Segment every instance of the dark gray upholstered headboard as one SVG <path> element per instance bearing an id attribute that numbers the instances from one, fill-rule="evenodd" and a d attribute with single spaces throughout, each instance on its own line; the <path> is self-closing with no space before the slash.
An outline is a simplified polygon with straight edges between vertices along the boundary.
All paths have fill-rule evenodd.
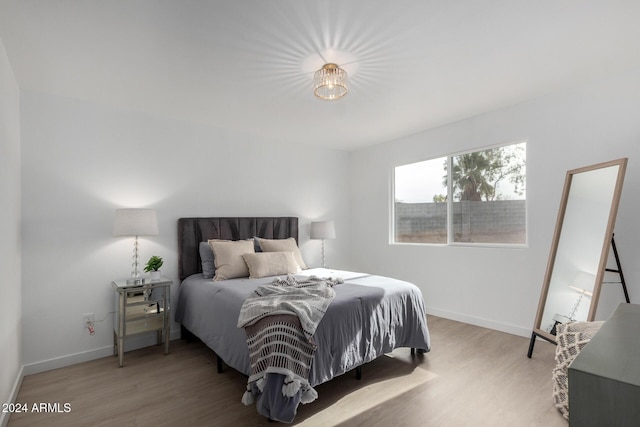
<path id="1" fill-rule="evenodd" d="M 199 253 L 199 243 L 211 239 L 237 240 L 254 238 L 254 236 L 271 239 L 282 239 L 293 237 L 298 241 L 298 217 L 211 217 L 209 218 L 179 218 L 178 223 L 179 277 L 181 281 L 190 275 L 202 272 L 201 260 Z"/>

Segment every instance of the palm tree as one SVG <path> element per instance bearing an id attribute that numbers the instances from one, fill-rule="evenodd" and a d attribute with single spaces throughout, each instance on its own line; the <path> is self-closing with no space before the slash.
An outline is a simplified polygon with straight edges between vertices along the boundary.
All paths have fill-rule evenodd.
<path id="1" fill-rule="evenodd" d="M 522 193 L 524 189 L 524 162 L 512 162 L 516 154 L 506 151 L 504 146 L 491 149 L 459 155 L 452 158 L 452 166 L 451 175 L 453 182 L 452 190 L 454 198 L 463 201 L 488 201 L 496 199 L 496 189 L 499 182 L 507 178 L 514 184 L 516 193 Z M 443 185 L 447 186 L 448 182 L 446 175 L 443 180 Z"/>
<path id="2" fill-rule="evenodd" d="M 452 170 L 451 174 L 453 182 L 453 191 L 454 197 L 460 200 L 481 201 L 484 196 L 487 201 L 493 196 L 494 188 L 487 180 L 486 172 L 490 165 L 489 159 L 483 154 L 486 152 L 474 152 L 457 156 L 452 162 Z M 442 184 L 447 185 L 447 176 Z"/>

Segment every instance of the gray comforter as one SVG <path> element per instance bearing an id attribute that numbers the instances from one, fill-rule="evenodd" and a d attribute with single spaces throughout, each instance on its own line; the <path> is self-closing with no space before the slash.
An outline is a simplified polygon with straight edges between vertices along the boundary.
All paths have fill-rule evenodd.
<path id="1" fill-rule="evenodd" d="M 331 276 L 344 279 L 344 283 L 334 286 L 336 295 L 316 331 L 314 338 L 317 348 L 313 361 L 309 381 L 312 386 L 322 383 L 351 370 L 399 347 L 411 347 L 426 350 L 431 349 L 423 297 L 419 289 L 411 283 L 385 277 L 349 272 L 331 271 Z M 197 274 L 189 277 L 182 282 L 174 318 L 200 339 L 230 366 L 247 375 L 251 372 L 245 331 L 237 327 L 238 316 L 243 302 L 257 286 L 271 282 L 273 277 L 258 279 L 243 278 L 216 282 Z M 304 277 L 311 275 L 326 277 L 327 270 L 313 269 L 304 271 Z"/>

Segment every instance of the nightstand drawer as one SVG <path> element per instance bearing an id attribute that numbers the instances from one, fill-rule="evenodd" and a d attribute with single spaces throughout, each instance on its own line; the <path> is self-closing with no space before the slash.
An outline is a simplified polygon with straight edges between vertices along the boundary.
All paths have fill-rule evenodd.
<path id="1" fill-rule="evenodd" d="M 159 304 L 155 303 L 153 304 L 147 304 L 128 306 L 126 310 L 126 320 L 129 321 L 137 319 L 146 316 L 162 313 L 163 311 L 162 307 L 159 307 Z"/>
<path id="2" fill-rule="evenodd" d="M 160 329 L 162 329 L 164 324 L 164 315 L 157 315 L 130 321 L 126 321 L 126 334 L 129 335 Z"/>

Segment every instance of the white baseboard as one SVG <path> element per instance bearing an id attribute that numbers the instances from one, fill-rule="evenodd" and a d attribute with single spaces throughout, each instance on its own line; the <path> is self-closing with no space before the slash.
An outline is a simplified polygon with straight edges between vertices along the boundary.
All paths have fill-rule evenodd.
<path id="1" fill-rule="evenodd" d="M 525 328 L 518 326 L 501 322 L 497 322 L 492 320 L 481 318 L 431 307 L 427 307 L 427 314 L 478 326 L 503 332 L 515 335 L 529 338 L 532 332 L 532 328 Z"/>
<path id="2" fill-rule="evenodd" d="M 24 375 L 30 375 L 80 363 L 108 356 L 113 354 L 113 345 L 100 348 L 63 356 L 42 361 L 32 363 L 24 365 Z"/>
<path id="3" fill-rule="evenodd" d="M 29 375 L 93 360 L 113 355 L 114 347 L 111 345 L 90 350 L 32 363 L 23 366 L 24 375 Z M 130 351 L 156 344 L 155 332 L 144 335 L 138 335 L 125 339 L 125 351 Z M 180 329 L 171 331 L 170 341 L 180 339 Z"/>
<path id="4" fill-rule="evenodd" d="M 8 403 L 15 403 L 17 399 L 18 393 L 21 387 L 22 381 L 24 377 L 24 366 L 22 366 L 19 371 L 13 387 L 9 397 Z M 7 427 L 9 420 L 11 414 L 7 412 L 0 412 L 0 427 Z"/>

